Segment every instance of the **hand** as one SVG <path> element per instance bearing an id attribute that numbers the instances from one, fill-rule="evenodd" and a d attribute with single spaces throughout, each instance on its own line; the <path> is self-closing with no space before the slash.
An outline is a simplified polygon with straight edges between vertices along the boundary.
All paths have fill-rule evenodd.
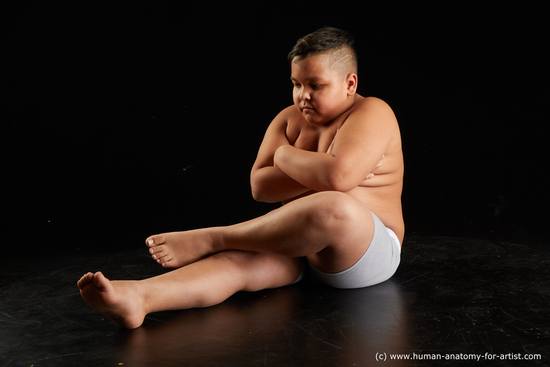
<path id="1" fill-rule="evenodd" d="M 373 173 L 376 169 L 382 166 L 382 160 L 384 159 L 385 155 L 383 155 L 379 163 L 378 163 L 373 171 L 373 172 L 369 173 L 365 179 L 366 180 L 368 180 L 374 177 L 376 175 Z"/>

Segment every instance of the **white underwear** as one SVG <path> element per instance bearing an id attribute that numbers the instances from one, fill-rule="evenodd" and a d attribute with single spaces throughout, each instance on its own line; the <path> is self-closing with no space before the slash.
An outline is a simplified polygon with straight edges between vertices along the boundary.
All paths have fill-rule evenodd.
<path id="1" fill-rule="evenodd" d="M 385 281 L 392 277 L 399 266 L 401 249 L 400 243 L 395 233 L 384 225 L 376 215 L 372 214 L 374 219 L 375 227 L 373 238 L 367 250 L 359 260 L 349 268 L 343 271 L 336 273 L 324 273 L 315 268 L 310 263 L 309 268 L 315 277 L 325 284 L 337 288 L 361 288 L 371 286 Z M 303 270 L 296 282 L 298 282 L 303 277 L 304 269 Z"/>

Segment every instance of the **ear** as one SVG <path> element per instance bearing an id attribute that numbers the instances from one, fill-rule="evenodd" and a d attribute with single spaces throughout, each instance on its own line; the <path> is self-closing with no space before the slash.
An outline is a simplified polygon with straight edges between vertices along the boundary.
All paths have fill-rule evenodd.
<path id="1" fill-rule="evenodd" d="M 358 78 L 356 74 L 352 73 L 348 74 L 345 80 L 348 95 L 351 96 L 355 94 L 357 90 Z"/>

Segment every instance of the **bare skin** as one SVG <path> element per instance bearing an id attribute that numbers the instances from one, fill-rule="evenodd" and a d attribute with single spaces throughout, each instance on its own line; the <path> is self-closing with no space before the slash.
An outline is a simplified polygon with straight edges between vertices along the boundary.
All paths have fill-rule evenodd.
<path id="1" fill-rule="evenodd" d="M 291 257 L 307 257 L 313 265 L 326 272 L 336 272 L 346 269 L 361 257 L 372 238 L 374 224 L 370 211 L 365 210 L 360 201 L 346 194 L 335 192 L 321 192 L 293 201 L 274 211 L 253 220 L 226 227 L 216 227 L 187 232 L 178 232 L 148 237 L 147 242 L 154 259 L 164 267 L 176 268 L 193 262 L 203 256 L 231 249 L 254 251 L 267 254 L 276 254 Z M 196 243 L 208 252 L 191 252 L 197 250 Z"/>
<path id="2" fill-rule="evenodd" d="M 217 252 L 215 244 L 215 239 L 216 235 L 212 228 L 208 228 L 184 232 L 173 232 L 149 237 L 146 241 L 147 246 L 151 247 L 149 251 L 152 255 L 152 258 L 164 267 L 169 268 L 178 268 L 194 262 L 206 256 Z M 182 241 L 194 244 L 189 249 L 185 249 Z M 178 248 L 186 253 L 178 255 L 176 251 L 171 250 Z"/>
<path id="3" fill-rule="evenodd" d="M 340 71 L 330 70 L 325 57 L 321 54 L 312 56 L 292 65 L 292 73 L 294 105 L 284 110 L 273 120 L 266 133 L 251 173 L 252 194 L 257 201 L 284 202 L 284 206 L 264 216 L 230 226 L 160 234 L 147 238 L 146 243 L 154 260 L 164 267 L 177 269 L 160 276 L 139 281 L 110 281 L 100 273 L 84 275 L 78 283 L 83 299 L 121 327 L 134 328 L 141 325 L 146 314 L 157 311 L 211 306 L 219 303 L 238 291 L 251 291 L 288 285 L 296 280 L 301 270 L 301 257 L 306 257 L 311 265 L 324 272 L 333 273 L 348 269 L 363 255 L 370 245 L 374 230 L 373 213 L 403 241 L 404 227 L 401 206 L 401 195 L 404 170 L 399 127 L 391 109 L 382 100 L 356 95 L 357 76 L 351 72 L 343 77 Z"/>
<path id="4" fill-rule="evenodd" d="M 77 284 L 85 301 L 120 327 L 131 329 L 141 326 L 147 314 L 157 311 L 207 307 L 221 303 L 230 296 L 239 291 L 255 291 L 268 288 L 277 288 L 291 283 L 298 277 L 300 270 L 300 259 L 242 251 L 226 251 L 165 274 L 155 277 L 138 281 L 110 281 L 101 272 L 85 274 Z"/>
<path id="5" fill-rule="evenodd" d="M 80 279 L 77 284 L 81 291 L 81 295 L 88 304 L 105 315 L 119 327 L 132 329 L 141 326 L 146 314 L 143 302 L 143 297 L 138 296 L 139 292 L 136 282 L 125 281 L 111 282 L 100 272 L 94 274 L 89 272 Z"/>
<path id="6" fill-rule="evenodd" d="M 404 227 L 401 206 L 403 163 L 399 130 L 390 109 L 381 100 L 359 97 L 358 107 L 369 107 L 383 110 L 388 117 L 388 135 L 393 136 L 379 154 L 381 160 L 359 185 L 345 193 L 330 191 L 317 192 L 306 187 L 299 189 L 295 181 L 287 186 L 291 196 L 297 193 L 298 198 L 279 196 L 286 204 L 281 208 L 264 216 L 232 226 L 202 229 L 198 231 L 175 232 L 148 237 L 146 242 L 153 259 L 166 268 L 177 268 L 213 253 L 230 249 L 248 250 L 292 256 L 306 256 L 313 265 L 326 272 L 336 272 L 346 269 L 355 263 L 367 249 L 372 237 L 373 222 L 370 212 L 375 213 L 387 227 L 391 228 L 402 242 L 404 235 Z M 285 139 L 293 140 L 289 145 L 308 153 L 306 147 L 316 146 L 319 152 L 330 151 L 339 145 L 338 138 L 344 133 L 347 126 L 346 118 L 352 113 L 346 113 L 329 126 L 311 126 L 292 107 L 280 114 L 280 122 L 276 119 L 273 124 L 279 124 L 286 128 Z M 333 211 L 337 203 L 345 203 L 345 211 L 349 210 L 347 219 L 331 227 L 318 217 L 320 233 L 309 232 L 311 224 L 305 223 L 305 218 L 310 218 L 312 212 L 321 213 Z M 252 175 L 262 176 L 262 170 L 271 170 L 274 175 L 283 175 L 280 169 L 269 164 L 269 158 L 263 158 L 262 147 Z M 285 185 L 278 181 L 278 189 Z M 266 160 L 262 168 L 262 158 Z"/>

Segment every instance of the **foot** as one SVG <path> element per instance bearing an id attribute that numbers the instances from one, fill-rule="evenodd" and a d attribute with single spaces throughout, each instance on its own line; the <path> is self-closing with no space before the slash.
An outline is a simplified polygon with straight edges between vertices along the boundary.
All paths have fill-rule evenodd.
<path id="1" fill-rule="evenodd" d="M 112 282 L 105 277 L 100 271 L 96 273 L 88 273 L 81 278 L 77 283 L 83 298 L 90 306 L 102 313 L 118 326 L 124 328 L 133 329 L 141 326 L 146 315 L 143 305 L 143 301 L 138 295 L 136 286 L 136 282 L 124 281 Z"/>
<path id="2" fill-rule="evenodd" d="M 165 268 L 178 268 L 197 261 L 218 251 L 215 246 L 214 233 L 215 232 L 213 228 L 180 232 L 174 232 L 152 236 L 146 239 L 146 245 L 150 248 L 149 251 L 155 261 Z"/>

